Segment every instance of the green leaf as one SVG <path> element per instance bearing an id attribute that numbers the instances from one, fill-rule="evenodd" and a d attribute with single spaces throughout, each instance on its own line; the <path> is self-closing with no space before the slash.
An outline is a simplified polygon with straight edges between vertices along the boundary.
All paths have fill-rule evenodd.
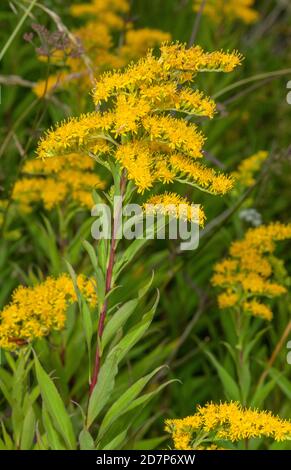
<path id="1" fill-rule="evenodd" d="M 64 440 L 70 449 L 76 449 L 76 443 L 74 434 L 72 424 L 66 410 L 63 402 L 55 385 L 51 379 L 42 367 L 36 355 L 34 355 L 35 363 L 36 376 L 40 387 L 41 395 L 48 412 L 51 417 L 56 428 L 62 436 Z"/>
<path id="2" fill-rule="evenodd" d="M 132 450 L 153 450 L 159 448 L 162 443 L 168 439 L 168 436 L 160 436 L 162 437 L 158 437 L 140 440 L 138 441 L 134 444 L 134 449 Z"/>
<path id="3" fill-rule="evenodd" d="M 92 265 L 95 271 L 97 270 L 98 266 L 98 262 L 96 253 L 94 248 L 87 240 L 83 240 L 83 245 L 87 252 L 90 258 L 91 262 Z"/>
<path id="4" fill-rule="evenodd" d="M 70 263 L 66 261 L 67 266 L 74 285 L 74 288 L 78 299 L 79 309 L 81 314 L 83 329 L 84 329 L 89 359 L 89 372 L 91 369 L 91 344 L 93 332 L 93 328 L 90 308 L 89 308 L 85 298 L 78 287 L 76 274 L 73 268 Z"/>
<path id="5" fill-rule="evenodd" d="M 35 432 L 35 426 L 36 420 L 34 412 L 32 407 L 30 407 L 26 413 L 23 424 L 21 440 L 20 445 L 20 449 L 23 450 L 27 450 L 31 449 L 33 443 Z"/>
<path id="6" fill-rule="evenodd" d="M 6 450 L 6 447 L 3 440 L 0 438 L 0 450 Z"/>
<path id="7" fill-rule="evenodd" d="M 272 380 L 265 384 L 264 384 L 257 388 L 254 394 L 250 404 L 251 407 L 256 407 L 260 408 L 262 405 L 264 401 L 269 395 L 273 389 L 276 384 L 275 380 Z"/>
<path id="8" fill-rule="evenodd" d="M 154 315 L 159 299 L 159 291 L 157 297 L 151 309 L 143 315 L 142 320 L 130 330 L 126 336 L 111 350 L 100 370 L 98 381 L 93 391 L 89 401 L 87 420 L 87 427 L 89 428 L 102 410 L 110 398 L 111 393 L 114 387 L 115 379 L 118 369 L 118 365 L 127 353 L 143 335 L 150 325 Z"/>
<path id="9" fill-rule="evenodd" d="M 151 323 L 159 301 L 159 293 L 157 290 L 157 297 L 152 307 L 149 311 L 144 314 L 140 322 L 138 322 L 135 326 L 131 328 L 125 337 L 121 339 L 121 341 L 111 350 L 110 354 L 114 354 L 118 351 L 119 363 L 123 359 L 129 350 L 136 344 L 146 331 L 149 327 Z"/>
<path id="10" fill-rule="evenodd" d="M 291 385 L 289 381 L 279 371 L 273 368 L 270 368 L 269 371 L 270 376 L 274 379 L 283 392 L 286 396 L 287 398 L 291 400 Z"/>
<path id="11" fill-rule="evenodd" d="M 87 419 L 86 425 L 88 429 L 89 428 L 102 410 L 110 398 L 111 393 L 114 387 L 115 379 L 116 375 L 118 371 L 118 364 L 119 360 L 118 355 L 118 351 L 114 351 L 116 353 L 108 355 L 103 365 L 100 370 L 97 383 L 94 388 L 91 396 L 89 400 Z"/>
<path id="12" fill-rule="evenodd" d="M 252 350 L 256 344 L 266 332 L 268 329 L 269 328 L 264 328 L 257 333 L 254 339 L 250 341 L 245 345 L 244 352 L 244 357 L 247 358 Z"/>
<path id="13" fill-rule="evenodd" d="M 57 431 L 55 430 L 45 406 L 43 406 L 42 411 L 42 417 L 44 428 L 46 432 L 47 440 L 51 450 L 65 450 L 65 448 L 60 439 L 60 437 Z"/>
<path id="14" fill-rule="evenodd" d="M 119 451 L 121 446 L 125 440 L 127 436 L 127 429 L 126 429 L 119 434 L 112 440 L 104 446 L 103 446 L 102 450 L 116 450 L 117 448 Z"/>
<path id="15" fill-rule="evenodd" d="M 240 368 L 240 382 L 242 397 L 243 403 L 246 403 L 248 398 L 249 393 L 251 384 L 251 377 L 249 360 L 244 357 L 243 363 Z"/>
<path id="16" fill-rule="evenodd" d="M 150 288 L 152 284 L 154 277 L 154 272 L 153 270 L 151 278 L 143 287 L 139 289 L 138 294 L 139 299 L 140 299 L 146 295 Z"/>
<path id="17" fill-rule="evenodd" d="M 4 440 L 5 446 L 5 450 L 13 450 L 14 448 L 13 442 L 7 431 L 3 422 L 4 421 L 1 421 L 2 435 Z"/>
<path id="18" fill-rule="evenodd" d="M 162 366 L 157 368 L 153 371 L 144 377 L 143 377 L 136 382 L 127 390 L 123 394 L 110 408 L 106 414 L 101 424 L 98 435 L 98 439 L 102 438 L 106 431 L 116 419 L 124 413 L 128 411 L 128 407 L 131 402 L 136 398 L 145 386 L 156 373 L 165 366 Z"/>
<path id="19" fill-rule="evenodd" d="M 119 308 L 107 323 L 105 327 L 103 332 L 101 346 L 103 351 L 106 346 L 119 329 L 122 327 L 134 311 L 138 303 L 138 299 L 134 299 L 127 302 Z"/>
<path id="20" fill-rule="evenodd" d="M 95 447 L 94 440 L 88 430 L 84 429 L 80 432 L 79 438 L 80 448 L 80 450 L 95 450 Z"/>
<path id="21" fill-rule="evenodd" d="M 146 404 L 168 385 L 175 382 L 179 382 L 178 381 L 177 379 L 172 379 L 162 384 L 153 391 L 145 394 L 137 398 L 131 402 L 126 411 L 130 411 L 136 408 Z"/>
<path id="22" fill-rule="evenodd" d="M 116 262 L 114 267 L 113 274 L 114 281 L 115 283 L 117 279 L 121 273 L 125 268 L 133 259 L 138 252 L 148 241 L 148 239 L 144 238 L 142 239 L 137 239 L 132 242 L 126 250 L 122 253 Z"/>
<path id="23" fill-rule="evenodd" d="M 236 383 L 229 373 L 226 370 L 223 366 L 221 366 L 213 354 L 208 351 L 205 351 L 206 355 L 207 354 L 218 373 L 220 379 L 223 385 L 226 396 L 228 400 L 240 401 L 240 392 L 238 387 Z"/>

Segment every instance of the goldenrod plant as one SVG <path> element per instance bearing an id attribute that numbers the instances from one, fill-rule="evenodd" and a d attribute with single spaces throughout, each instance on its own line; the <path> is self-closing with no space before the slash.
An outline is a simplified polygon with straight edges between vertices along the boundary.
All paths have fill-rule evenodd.
<path id="1" fill-rule="evenodd" d="M 232 450 L 247 449 L 253 440 L 258 440 L 263 447 L 265 441 L 272 439 L 276 441 L 290 440 L 291 434 L 291 421 L 282 419 L 267 411 L 260 411 L 243 407 L 237 402 L 227 402 L 218 404 L 208 403 L 202 407 L 199 406 L 195 414 L 186 418 L 170 420 L 166 420 L 166 430 L 171 434 L 175 450 Z"/>
<path id="2" fill-rule="evenodd" d="M 288 1 L 218 0 L 82 0 L 11 0 L 1 3 L 0 30 L 0 450 L 95 450 L 89 454 L 98 463 L 106 462 L 107 451 L 164 451 L 172 464 L 181 462 L 172 450 L 179 450 L 193 463 L 200 450 L 219 450 L 215 457 L 238 458 L 228 450 L 290 450 L 290 368 L 291 332 L 290 309 L 290 151 L 289 58 L 290 8 Z"/>
<path id="3" fill-rule="evenodd" d="M 252 400 L 255 404 L 260 390 L 254 382 L 252 374 L 252 359 L 253 349 L 262 338 L 265 331 L 262 325 L 262 321 L 271 321 L 273 317 L 271 306 L 276 298 L 287 294 L 290 278 L 282 260 L 275 256 L 276 243 L 291 239 L 291 226 L 278 223 L 273 223 L 249 229 L 242 240 L 232 242 L 229 251 L 229 256 L 217 263 L 214 267 L 214 274 L 211 280 L 212 284 L 220 290 L 218 297 L 218 305 L 221 310 L 221 315 L 229 316 L 225 321 L 229 323 L 230 341 L 225 344 L 236 369 L 231 375 L 219 364 L 211 353 L 207 354 L 217 369 L 224 386 L 226 395 L 246 405 Z M 253 319 L 261 319 L 253 323 Z"/>
<path id="4" fill-rule="evenodd" d="M 38 159 L 27 162 L 23 171 L 32 173 L 32 178 L 21 179 L 15 186 L 13 197 L 23 204 L 43 200 L 48 209 L 64 200 L 67 194 L 79 200 L 89 186 L 95 189 L 102 184 L 97 174 L 79 171 L 89 168 L 88 158 L 104 167 L 111 177 L 112 184 L 106 193 L 95 192 L 95 202 L 109 202 L 109 207 L 114 207 L 110 237 L 99 239 L 96 248 L 85 240 L 84 245 L 92 264 L 93 277 L 86 281 L 81 277 L 77 277 L 72 266 L 67 264 L 72 280 L 63 274 L 56 280 L 50 278 L 32 288 L 18 288 L 12 297 L 11 303 L 1 311 L 0 335 L 2 347 L 7 350 L 21 350 L 17 363 L 26 371 L 32 366 L 27 352 L 33 346 L 36 378 L 42 402 L 42 421 L 37 447 L 42 446 L 49 449 L 80 448 L 115 449 L 123 444 L 137 408 L 143 406 L 157 394 L 167 383 L 163 383 L 150 392 L 140 395 L 143 389 L 151 378 L 159 371 L 160 367 L 139 378 L 115 400 L 116 384 L 120 364 L 147 331 L 152 321 L 159 298 L 157 293 L 147 311 L 145 297 L 153 281 L 147 282 L 130 300 L 118 284 L 123 270 L 146 242 L 146 237 L 134 241 L 120 251 L 119 225 L 124 217 L 122 204 L 136 201 L 136 195 L 177 181 L 216 195 L 225 193 L 232 188 L 232 179 L 201 164 L 203 143 L 205 139 L 198 126 L 183 118 L 199 116 L 214 117 L 215 103 L 201 92 L 188 87 L 198 72 L 231 72 L 241 61 L 241 56 L 236 52 L 231 53 L 217 52 L 208 53 L 198 46 L 188 49 L 182 44 L 164 44 L 157 57 L 150 51 L 146 57 L 124 70 L 106 73 L 96 80 L 93 97 L 97 110 L 77 118 L 71 118 L 48 131 L 40 141 L 37 150 Z M 42 365 L 42 355 L 34 341 L 50 334 L 53 342 L 56 332 L 69 329 L 65 313 L 69 304 L 77 300 L 87 352 L 87 393 L 69 413 L 64 399 Z M 191 209 L 191 202 L 175 193 L 166 192 L 145 198 L 144 214 L 160 212 L 168 216 L 183 217 L 204 226 L 205 215 L 201 208 L 196 216 Z M 26 431 L 25 414 L 19 425 L 21 437 Z M 126 418 L 127 425 L 119 433 L 120 422 Z M 62 347 L 63 339 L 58 339 L 56 348 Z M 114 297 L 115 289 L 120 291 L 118 300 Z M 15 437 L 14 446 L 20 445 Z M 114 198 L 119 198 L 116 208 Z M 131 318 L 131 328 L 126 326 Z M 66 362 L 61 352 L 60 360 Z M 183 202 L 184 212 L 179 211 Z M 51 175 L 58 176 L 57 182 Z"/>

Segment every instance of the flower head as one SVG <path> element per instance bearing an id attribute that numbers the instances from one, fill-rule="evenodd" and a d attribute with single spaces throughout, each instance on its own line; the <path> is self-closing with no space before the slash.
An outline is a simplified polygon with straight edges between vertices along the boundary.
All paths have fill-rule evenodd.
<path id="1" fill-rule="evenodd" d="M 214 274 L 212 278 L 212 284 L 219 287 L 223 292 L 219 294 L 218 301 L 220 308 L 231 308 L 241 305 L 244 312 L 268 320 L 272 320 L 272 313 L 269 307 L 261 302 L 263 298 L 267 299 L 279 296 L 287 292 L 281 273 L 282 267 L 281 262 L 273 255 L 277 241 L 285 240 L 291 238 L 291 225 L 286 225 L 279 223 L 274 223 L 267 226 L 260 226 L 256 228 L 249 229 L 243 239 L 232 243 L 229 252 L 229 257 L 217 263 L 214 268 Z"/>
<path id="2" fill-rule="evenodd" d="M 72 280 L 68 275 L 64 274 L 56 278 L 49 277 L 43 282 L 33 287 L 28 287 L 20 286 L 13 292 L 11 301 L 0 313 L 0 347 L 10 350 L 14 350 L 18 347 L 29 343 L 35 339 L 47 336 L 50 332 L 60 330 L 64 328 L 66 320 L 66 313 L 68 306 L 77 300 Z M 97 300 L 94 285 L 91 280 L 87 279 L 81 274 L 77 279 L 78 287 L 85 297 L 90 305 L 95 305 Z"/>
<path id="3" fill-rule="evenodd" d="M 43 159 L 57 155 L 75 152 L 84 152 L 102 159 L 108 166 L 108 160 L 113 159 L 127 172 L 127 178 L 133 181 L 139 193 L 152 189 L 157 183 L 168 184 L 177 181 L 216 195 L 228 193 L 233 185 L 233 178 L 216 172 L 202 163 L 205 138 L 198 126 L 189 119 L 185 120 L 185 114 L 190 118 L 197 116 L 212 117 L 216 108 L 214 102 L 200 91 L 189 86 L 192 79 L 200 71 L 230 71 L 240 64 L 241 58 L 236 52 L 226 53 L 220 51 L 208 53 L 198 46 L 187 49 L 184 44 L 162 44 L 158 57 L 151 51 L 136 63 L 132 63 L 125 69 L 105 73 L 98 78 L 93 93 L 93 99 L 98 111 L 70 119 L 48 132 L 40 142 L 38 148 L 38 156 Z"/>
<path id="4" fill-rule="evenodd" d="M 105 189 L 105 182 L 94 172 L 95 162 L 91 157 L 83 154 L 68 154 L 61 157 L 55 157 L 44 160 L 28 160 L 23 167 L 23 176 L 18 180 L 14 186 L 12 196 L 13 200 L 17 203 L 22 211 L 30 211 L 34 204 L 41 202 L 48 211 L 61 203 L 74 201 L 83 207 L 91 209 L 93 203 L 92 192 L 93 189 Z"/>
<path id="5" fill-rule="evenodd" d="M 235 180 L 237 185 L 238 185 L 242 188 L 246 188 L 253 185 L 255 183 L 255 179 L 254 175 L 261 169 L 261 167 L 268 157 L 268 151 L 260 151 L 243 160 L 239 165 L 236 171 L 231 174 Z"/>
<path id="6" fill-rule="evenodd" d="M 204 407 L 199 406 L 195 414 L 191 416 L 181 419 L 166 420 L 166 430 L 171 434 L 174 444 L 174 448 L 178 450 L 190 450 L 197 449 L 196 441 L 199 447 L 208 450 L 209 442 L 215 445 L 227 445 L 227 441 L 234 443 L 243 440 L 253 438 L 270 438 L 276 441 L 282 441 L 291 438 L 291 421 L 282 419 L 273 415 L 267 411 L 260 411 L 243 407 L 237 402 L 228 402 L 219 404 L 207 403 Z"/>
<path id="7" fill-rule="evenodd" d="M 228 20 L 235 20 L 237 19 L 247 24 L 257 21 L 259 17 L 259 13 L 253 8 L 255 0 L 207 0 L 203 11 L 212 21 L 216 22 Z M 196 12 L 200 10 L 201 6 L 201 0 L 194 0 L 193 8 Z"/>

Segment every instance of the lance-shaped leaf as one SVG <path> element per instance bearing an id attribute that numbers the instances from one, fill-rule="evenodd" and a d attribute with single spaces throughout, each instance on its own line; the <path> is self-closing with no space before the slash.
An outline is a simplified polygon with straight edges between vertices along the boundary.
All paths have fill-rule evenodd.
<path id="1" fill-rule="evenodd" d="M 54 425 L 65 441 L 69 449 L 76 449 L 76 443 L 72 424 L 63 402 L 55 385 L 52 380 L 42 367 L 36 355 L 34 355 L 36 376 L 40 387 L 41 395 L 47 410 L 52 419 Z"/>
<path id="2" fill-rule="evenodd" d="M 153 371 L 137 381 L 115 402 L 113 404 L 108 411 L 105 416 L 100 427 L 98 435 L 98 439 L 102 438 L 106 431 L 116 419 L 129 409 L 127 408 L 140 393 L 153 376 L 160 370 L 161 370 L 163 366 L 157 368 Z"/>

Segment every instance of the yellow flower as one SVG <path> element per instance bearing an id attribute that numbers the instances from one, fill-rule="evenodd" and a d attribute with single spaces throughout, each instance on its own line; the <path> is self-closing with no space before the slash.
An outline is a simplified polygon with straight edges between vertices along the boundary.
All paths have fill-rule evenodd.
<path id="1" fill-rule="evenodd" d="M 68 306 L 77 300 L 72 280 L 68 275 L 62 274 L 56 279 L 49 277 L 43 282 L 33 287 L 28 287 L 20 286 L 13 292 L 11 301 L 0 313 L 0 347 L 10 350 L 13 350 L 34 340 L 41 337 L 46 336 L 51 332 L 60 330 L 65 327 L 66 317 L 66 313 Z M 90 279 L 86 279 L 82 274 L 77 279 L 78 286 L 90 305 L 95 305 L 97 301 L 94 285 Z"/>
<path id="2" fill-rule="evenodd" d="M 215 22 L 224 21 L 228 19 L 231 20 L 239 19 L 240 20 L 247 24 L 257 21 L 259 17 L 259 13 L 253 8 L 255 0 L 207 0 L 203 12 L 210 18 Z M 193 8 L 195 12 L 199 11 L 201 7 L 201 0 L 194 0 Z"/>
<path id="3" fill-rule="evenodd" d="M 182 155 L 174 153 L 170 159 L 171 164 L 176 171 L 182 176 L 189 177 L 190 181 L 192 181 L 197 184 L 202 188 L 214 194 L 224 194 L 228 192 L 232 189 L 233 185 L 233 179 L 226 175 L 220 173 L 216 173 L 213 169 L 192 161 L 188 158 Z"/>
<path id="4" fill-rule="evenodd" d="M 126 0 L 94 0 L 90 2 L 72 5 L 70 8 L 71 15 L 78 17 L 84 15 L 89 15 L 101 19 L 104 23 L 112 28 L 117 29 L 122 29 L 123 25 L 123 21 L 119 14 L 123 13 L 127 13 L 129 9 L 129 2 Z"/>
<path id="5" fill-rule="evenodd" d="M 151 155 L 147 143 L 137 141 L 126 144 L 120 146 L 116 152 L 115 156 L 116 160 L 120 162 L 123 168 L 127 169 L 127 174 L 129 179 L 134 181 L 137 187 L 139 192 L 145 192 L 143 191 L 152 187 L 154 181 L 154 177 L 151 171 L 152 163 Z"/>
<path id="6" fill-rule="evenodd" d="M 198 214 L 193 206 L 189 202 L 187 199 L 175 193 L 164 192 L 166 193 L 158 195 L 153 196 L 148 199 L 144 205 L 145 213 L 150 214 L 155 214 L 159 213 L 164 215 L 168 215 L 176 218 L 180 218 L 191 221 L 196 222 L 203 226 L 205 221 L 205 215 L 202 209 L 199 207 Z"/>
<path id="7" fill-rule="evenodd" d="M 232 175 L 236 181 L 236 182 L 240 187 L 244 188 L 254 185 L 255 181 L 254 175 L 259 171 L 262 165 L 267 158 L 269 154 L 265 151 L 260 151 L 245 159 L 239 164 L 238 168 Z"/>
<path id="8" fill-rule="evenodd" d="M 277 258 L 273 254 L 275 247 L 275 242 L 291 238 L 291 224 L 287 225 L 278 223 L 274 223 L 267 226 L 262 226 L 248 230 L 243 239 L 232 243 L 229 251 L 230 257 L 216 264 L 214 268 L 214 274 L 212 278 L 212 284 L 221 288 L 223 291 L 218 298 L 219 307 L 223 309 L 242 305 L 243 311 L 267 320 L 272 320 L 272 313 L 267 306 L 258 301 L 258 298 L 272 298 L 286 293 L 287 289 L 282 283 L 282 279 L 277 279 L 275 267 L 278 262 Z"/>
<path id="9" fill-rule="evenodd" d="M 255 300 L 251 300 L 251 301 L 243 303 L 243 307 L 244 311 L 256 317 L 259 317 L 269 321 L 272 320 L 273 316 L 272 312 L 269 307 Z"/>
<path id="10" fill-rule="evenodd" d="M 232 307 L 237 304 L 238 300 L 239 300 L 239 296 L 235 293 L 230 290 L 229 290 L 224 293 L 220 294 L 218 297 L 218 303 L 220 308 L 223 309 Z"/>
<path id="11" fill-rule="evenodd" d="M 21 211 L 31 210 L 35 203 L 42 202 L 45 208 L 49 210 L 66 201 L 74 201 L 84 207 L 91 209 L 93 204 L 92 189 L 105 189 L 105 183 L 97 174 L 93 172 L 95 164 L 94 160 L 88 155 L 76 154 L 68 154 L 62 157 L 55 157 L 44 160 L 31 160 L 27 161 L 23 168 L 23 177 L 18 180 L 13 189 L 12 198 L 18 204 Z"/>
<path id="12" fill-rule="evenodd" d="M 40 142 L 37 151 L 39 157 L 45 160 L 49 157 L 76 152 L 95 154 L 108 166 L 108 157 L 115 159 L 127 173 L 127 177 L 135 183 L 138 192 L 142 193 L 160 183 L 167 184 L 177 181 L 186 183 L 213 194 L 224 194 L 231 190 L 233 183 L 232 178 L 216 172 L 195 161 L 203 158 L 202 150 L 205 138 L 197 125 L 183 119 L 183 113 L 202 115 L 212 117 L 215 109 L 215 103 L 198 90 L 194 90 L 185 84 L 185 80 L 192 79 L 199 70 L 214 71 L 229 71 L 239 64 L 241 59 L 237 53 L 205 52 L 198 46 L 188 49 L 182 44 L 176 43 L 162 45 L 158 58 L 151 51 L 144 58 L 122 70 L 107 72 L 97 79 L 93 95 L 98 111 L 72 118 L 49 131 Z M 205 217 L 201 210 L 200 221 L 202 226 Z"/>
<path id="13" fill-rule="evenodd" d="M 149 113 L 150 109 L 149 103 L 143 98 L 138 99 L 133 95 L 129 95 L 121 94 L 117 97 L 116 104 L 116 112 L 114 120 L 114 131 L 115 135 L 123 135 L 129 132 L 137 133 L 140 126 L 141 118 Z"/>
<path id="14" fill-rule="evenodd" d="M 222 441 L 236 442 L 252 438 L 270 438 L 276 441 L 283 441 L 291 438 L 291 421 L 282 419 L 273 415 L 268 411 L 261 411 L 244 408 L 237 402 L 228 402 L 219 404 L 209 403 L 202 407 L 198 406 L 197 412 L 192 416 L 182 419 L 166 420 L 166 431 L 171 434 L 174 444 L 174 448 L 178 450 L 190 450 L 200 448 L 209 449 L 209 442 L 215 446 Z M 201 444 L 198 440 L 203 432 L 204 437 Z"/>
<path id="15" fill-rule="evenodd" d="M 82 148 L 84 145 L 89 143 L 91 147 L 102 138 L 103 132 L 109 129 L 112 125 L 114 121 L 113 113 L 106 113 L 102 114 L 94 112 L 79 116 L 81 118 L 71 118 L 64 122 L 55 129 L 47 132 L 44 138 L 40 140 L 37 151 L 39 157 L 43 159 L 65 153 L 71 153 Z"/>
<path id="16" fill-rule="evenodd" d="M 140 57 L 146 54 L 149 48 L 152 48 L 158 45 L 171 39 L 171 35 L 168 33 L 159 30 L 147 28 L 144 28 L 135 30 L 131 29 L 125 32 L 124 45 L 120 48 L 119 52 L 120 56 L 125 58 L 127 62 L 132 59 Z"/>
<path id="17" fill-rule="evenodd" d="M 170 116 L 147 116 L 142 121 L 144 127 L 152 140 L 157 140 L 168 144 L 171 149 L 176 150 L 180 150 L 192 157 L 196 158 L 198 157 L 202 157 L 202 147 L 205 139 L 194 124 L 188 124 L 184 121 Z"/>
<path id="18" fill-rule="evenodd" d="M 222 51 L 206 52 L 199 46 L 194 46 L 188 49 L 185 44 L 174 43 L 172 44 L 166 44 L 161 46 L 161 54 L 160 61 L 165 69 L 169 71 L 173 70 L 177 70 L 194 73 L 203 71 L 208 72 L 216 71 L 217 72 L 232 72 L 237 66 L 241 64 L 242 59 L 242 55 L 235 51 L 226 53 Z"/>
<path id="19" fill-rule="evenodd" d="M 33 88 L 33 90 L 37 97 L 41 98 L 49 95 L 54 92 L 58 88 L 63 86 L 67 81 L 67 76 L 69 75 L 64 72 L 60 72 L 62 73 L 51 75 L 45 80 L 38 81 Z"/>
<path id="20" fill-rule="evenodd" d="M 159 30 L 146 28 L 136 30 L 132 29 L 133 25 L 127 18 L 131 3 L 127 0 L 95 0 L 87 3 L 77 4 L 70 6 L 70 14 L 77 17 L 83 17 L 87 20 L 82 26 L 72 31 L 76 39 L 75 41 L 71 39 L 69 45 L 63 50 L 58 49 L 50 54 L 49 59 L 51 63 L 60 67 L 59 80 L 56 75 L 49 76 L 48 85 L 45 80 L 38 82 L 33 89 L 37 96 L 42 96 L 46 87 L 46 95 L 53 93 L 57 89 L 76 85 L 86 92 L 91 86 L 92 70 L 95 76 L 107 70 L 124 67 L 133 59 L 139 58 L 147 53 L 148 49 L 159 45 L 163 42 L 172 39 L 170 34 Z M 121 47 L 116 43 L 116 31 L 124 31 L 123 43 Z M 40 60 L 49 60 L 46 56 L 40 56 Z"/>

